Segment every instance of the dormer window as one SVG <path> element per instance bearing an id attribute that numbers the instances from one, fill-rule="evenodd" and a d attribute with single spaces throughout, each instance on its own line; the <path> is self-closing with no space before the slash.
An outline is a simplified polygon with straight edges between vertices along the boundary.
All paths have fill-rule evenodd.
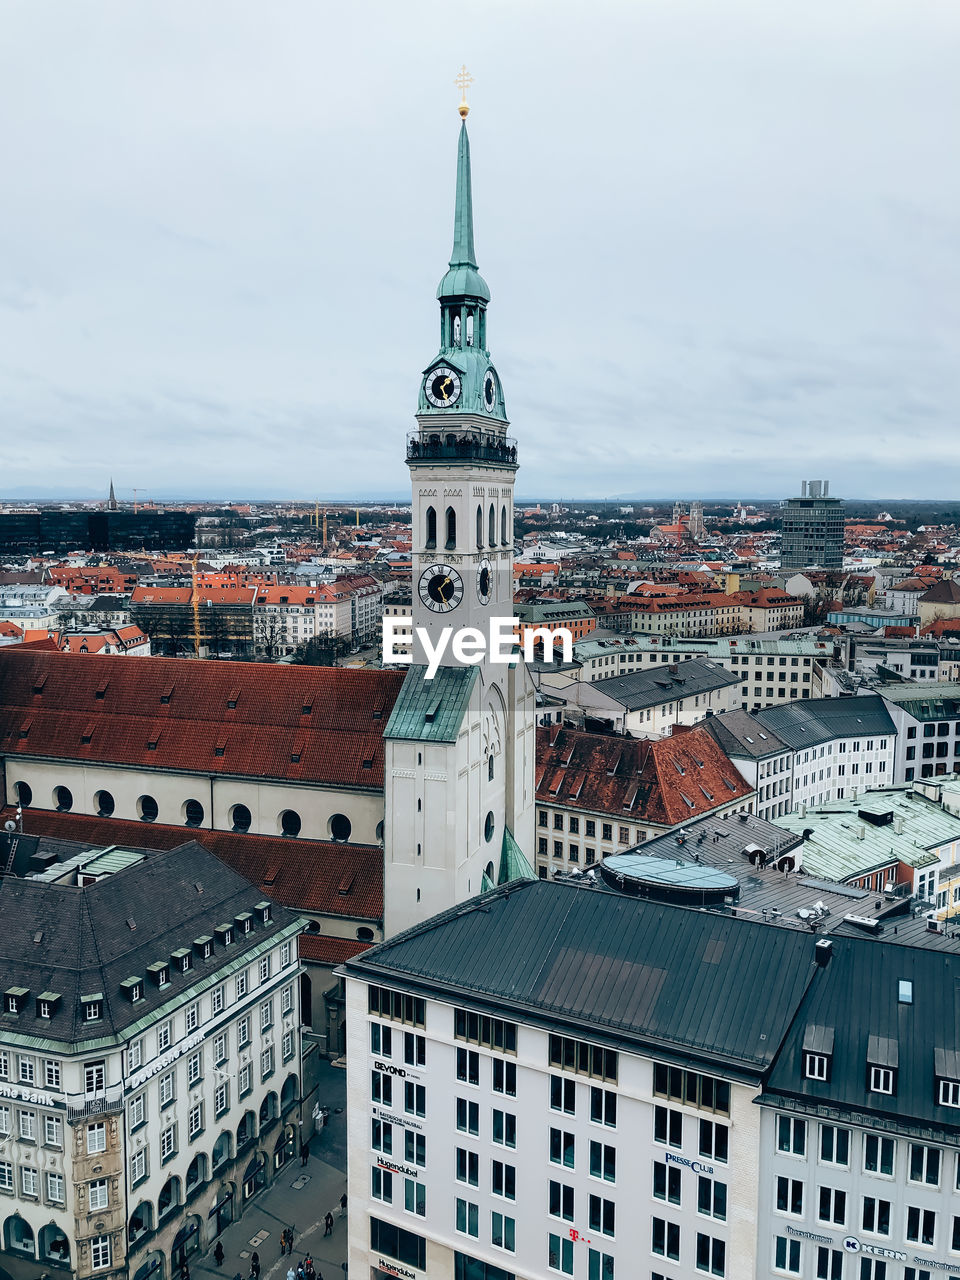
<path id="1" fill-rule="evenodd" d="M 81 997 L 82 1015 L 84 1023 L 91 1023 L 99 1021 L 102 1017 L 103 1005 L 103 998 L 102 993 L 95 994 Z"/>
<path id="2" fill-rule="evenodd" d="M 253 924 L 252 915 L 248 912 L 239 913 L 235 918 L 237 930 L 239 935 L 248 935 L 252 930 Z"/>
<path id="3" fill-rule="evenodd" d="M 213 943 L 212 938 L 208 935 L 204 935 L 194 940 L 193 946 L 200 959 L 209 959 L 213 953 Z"/>
<path id="4" fill-rule="evenodd" d="M 265 925 L 271 921 L 272 905 L 269 901 L 262 901 L 257 903 L 254 909 L 261 924 Z"/>
<path id="5" fill-rule="evenodd" d="M 898 1041 L 877 1035 L 870 1035 L 868 1040 L 867 1059 L 867 1086 L 869 1091 L 890 1096 L 896 1093 L 896 1079 L 899 1063 Z"/>
<path id="6" fill-rule="evenodd" d="M 148 966 L 148 971 L 152 979 L 158 988 L 162 988 L 169 984 L 170 980 L 170 972 L 169 963 L 159 961 L 153 963 Z"/>
<path id="7" fill-rule="evenodd" d="M 803 1060 L 803 1078 L 824 1082 L 830 1080 L 834 1040 L 834 1028 L 816 1025 L 808 1025 L 805 1030 L 802 1048 Z"/>
<path id="8" fill-rule="evenodd" d="M 870 1070 L 870 1091 L 888 1095 L 892 1095 L 894 1091 L 894 1073 L 892 1069 L 872 1066 Z"/>
<path id="9" fill-rule="evenodd" d="M 18 987 L 11 987 L 4 992 L 4 1011 L 9 1014 L 19 1015 L 25 1007 L 29 993 L 29 989 Z"/>
<path id="10" fill-rule="evenodd" d="M 960 1109 L 960 1052 L 954 1049 L 947 1050 L 939 1047 L 934 1047 L 934 1071 L 936 1082 L 936 1097 L 939 1105 Z"/>
<path id="11" fill-rule="evenodd" d="M 223 946 L 229 946 L 233 941 L 233 929 L 232 925 L 226 924 L 221 924 L 215 928 L 215 933 L 217 938 Z"/>
<path id="12" fill-rule="evenodd" d="M 131 977 L 120 983 L 121 991 L 131 1003 L 137 1002 L 143 998 L 143 980 L 139 977 Z"/>

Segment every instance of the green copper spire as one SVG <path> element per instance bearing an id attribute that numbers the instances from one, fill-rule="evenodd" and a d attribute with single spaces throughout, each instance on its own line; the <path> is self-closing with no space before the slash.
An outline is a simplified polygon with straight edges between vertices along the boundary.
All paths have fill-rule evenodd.
<path id="1" fill-rule="evenodd" d="M 477 269 L 474 241 L 472 199 L 472 184 L 469 139 L 464 118 L 459 137 L 453 248 L 448 271 L 441 282 L 437 294 L 438 299 L 468 297 L 489 301 L 490 295 L 488 287 Z"/>

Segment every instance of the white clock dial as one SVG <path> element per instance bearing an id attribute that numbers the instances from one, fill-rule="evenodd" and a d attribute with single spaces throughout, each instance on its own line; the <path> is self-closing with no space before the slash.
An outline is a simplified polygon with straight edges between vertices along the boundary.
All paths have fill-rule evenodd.
<path id="1" fill-rule="evenodd" d="M 424 388 L 426 397 L 430 403 L 436 407 L 448 407 L 454 404 L 459 398 L 461 391 L 461 381 L 459 375 L 454 370 L 444 366 L 440 366 L 427 375 Z"/>

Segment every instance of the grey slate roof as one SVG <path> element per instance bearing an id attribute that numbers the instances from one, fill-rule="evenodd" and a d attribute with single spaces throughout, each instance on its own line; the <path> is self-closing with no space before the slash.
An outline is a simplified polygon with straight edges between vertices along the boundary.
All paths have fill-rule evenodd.
<path id="1" fill-rule="evenodd" d="M 500 889 L 440 915 L 351 960 L 344 967 L 349 974 L 371 981 L 401 981 L 451 999 L 479 1000 L 508 1018 L 512 1010 L 623 1044 L 725 1059 L 732 1068 L 755 1074 L 769 1065 L 813 970 L 814 937 L 727 916 L 649 902 L 598 889 L 540 880 Z"/>
<path id="2" fill-rule="evenodd" d="M 718 664 L 704 658 L 694 658 L 672 667 L 663 667 L 640 671 L 593 682 L 592 687 L 624 706 L 629 711 L 637 710 L 739 684 L 739 676 L 730 674 Z"/>
<path id="3" fill-rule="evenodd" d="M 702 725 L 714 738 L 728 756 L 748 757 L 759 760 L 791 750 L 790 745 L 778 736 L 773 730 L 757 720 L 756 716 L 746 711 L 737 709 L 706 719 Z"/>
<path id="4" fill-rule="evenodd" d="M 779 736 L 795 750 L 817 745 L 842 737 L 856 737 L 860 735 L 895 735 L 896 728 L 879 694 L 852 698 L 828 698 L 799 701 L 767 708 L 755 713 L 756 720 Z"/>
<path id="5" fill-rule="evenodd" d="M 837 937 L 832 940 L 832 959 L 816 973 L 767 1082 L 769 1094 L 793 1096 L 814 1106 L 831 1104 L 857 1112 L 896 1117 L 920 1125 L 934 1124 L 954 1133 L 960 1133 L 960 1110 L 939 1105 L 934 1087 L 935 1050 L 954 1050 L 960 1040 L 960 1009 L 954 993 L 960 983 L 960 955 L 904 946 L 886 947 L 867 940 Z M 832 1076 L 828 1082 L 802 1078 L 802 1041 L 813 1026 L 833 1030 Z M 875 1064 L 880 1065 L 877 1055 L 897 1058 L 896 1092 L 893 1097 L 869 1092 L 866 1086 L 871 1040 Z M 912 1004 L 898 1001 L 898 984 L 903 979 L 912 982 Z"/>
<path id="6" fill-rule="evenodd" d="M 884 688 L 882 696 L 887 701 L 903 708 L 906 713 L 921 722 L 960 718 L 960 682 L 911 682 L 895 688 Z"/>
<path id="7" fill-rule="evenodd" d="M 170 983 L 161 990 L 152 983 L 146 966 L 169 959 L 174 951 L 191 943 L 264 900 L 263 892 L 194 841 L 175 849 L 148 854 L 141 862 L 85 887 L 6 876 L 0 883 L 0 992 L 16 986 L 29 989 L 28 1005 L 18 1016 L 2 1015 L 6 1031 L 73 1044 L 112 1037 L 196 984 L 291 928 L 300 918 L 274 901 L 269 924 L 254 923 L 253 931 L 225 947 L 215 940 L 212 958 L 205 961 L 194 956 L 194 968 L 182 974 L 171 964 Z M 97 1022 L 82 1021 L 81 997 L 103 992 L 103 1017 Z M 52 1019 L 36 1017 L 36 997 L 47 990 L 63 996 Z M 143 979 L 144 999 L 132 1004 L 121 992 L 120 983 L 133 976 Z"/>

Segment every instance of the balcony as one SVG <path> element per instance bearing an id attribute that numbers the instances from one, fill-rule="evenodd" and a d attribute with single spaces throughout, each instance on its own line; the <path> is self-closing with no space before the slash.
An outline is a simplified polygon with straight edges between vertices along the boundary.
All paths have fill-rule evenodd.
<path id="1" fill-rule="evenodd" d="M 515 469 L 517 465 L 516 439 L 490 433 L 434 434 L 425 437 L 416 431 L 408 435 L 406 458 L 408 462 L 422 461 L 459 463 L 465 461 L 487 462 Z"/>
<path id="2" fill-rule="evenodd" d="M 66 1099 L 68 1123 L 72 1123 L 104 1115 L 120 1113 L 123 1109 L 123 1090 L 120 1084 L 108 1086 L 93 1093 L 83 1093 L 67 1095 Z"/>

